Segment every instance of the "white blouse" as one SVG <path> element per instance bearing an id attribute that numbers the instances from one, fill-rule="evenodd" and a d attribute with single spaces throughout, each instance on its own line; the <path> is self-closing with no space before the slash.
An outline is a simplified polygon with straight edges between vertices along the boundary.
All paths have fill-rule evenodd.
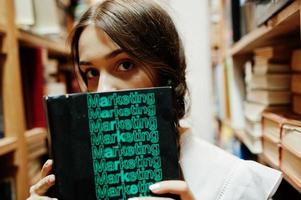
<path id="1" fill-rule="evenodd" d="M 277 189 L 282 179 L 281 172 L 253 161 L 248 161 L 242 160 L 209 143 L 194 136 L 189 129 L 181 134 L 180 143 L 181 152 L 180 153 L 180 164 L 183 172 L 184 178 L 189 186 L 196 200 L 266 200 L 272 197 Z"/>

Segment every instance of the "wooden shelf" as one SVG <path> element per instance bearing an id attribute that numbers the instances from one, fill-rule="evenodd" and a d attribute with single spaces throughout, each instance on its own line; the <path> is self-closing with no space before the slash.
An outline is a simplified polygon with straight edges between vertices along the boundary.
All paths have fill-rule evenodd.
<path id="1" fill-rule="evenodd" d="M 301 193 L 301 184 L 298 184 L 297 181 L 296 181 L 284 172 L 282 170 L 283 176 L 283 178 L 293 187 L 299 192 Z M 260 154 L 259 157 L 260 161 L 262 161 L 261 163 L 265 164 L 269 166 L 278 170 L 280 170 L 280 168 L 272 163 L 271 161 L 262 154 Z"/>
<path id="2" fill-rule="evenodd" d="M 46 37 L 42 36 L 29 32 L 22 30 L 18 30 L 18 38 L 21 43 L 22 44 L 35 47 L 42 47 L 48 49 L 49 52 L 55 54 L 64 55 L 68 55 L 69 53 L 69 51 L 67 47 L 66 41 L 56 41 Z"/>
<path id="3" fill-rule="evenodd" d="M 17 146 L 17 138 L 15 137 L 6 137 L 8 138 L 4 138 L 0 139 L 0 156 L 4 155 L 5 154 L 13 151 L 16 150 Z"/>
<path id="4" fill-rule="evenodd" d="M 254 48 L 270 45 L 274 43 L 276 38 L 278 39 L 285 35 L 286 36 L 291 33 L 300 33 L 300 0 L 296 0 L 281 11 L 273 17 L 264 25 L 263 25 L 244 36 L 236 43 L 234 45 L 230 50 L 230 54 L 233 56 L 240 54 L 244 54 L 252 52 Z"/>
<path id="5" fill-rule="evenodd" d="M 29 144 L 37 142 L 38 143 L 42 141 L 46 140 L 47 136 L 47 130 L 44 128 L 35 128 L 30 130 L 29 130 L 25 132 L 25 135 L 27 143 Z"/>

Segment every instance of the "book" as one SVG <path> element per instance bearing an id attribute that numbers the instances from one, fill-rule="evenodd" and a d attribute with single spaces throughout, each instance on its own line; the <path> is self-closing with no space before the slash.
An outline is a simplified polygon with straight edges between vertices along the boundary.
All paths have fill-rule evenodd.
<path id="1" fill-rule="evenodd" d="M 267 63 L 256 63 L 256 61 L 255 59 L 255 63 L 253 71 L 254 71 L 254 74 L 259 75 L 274 74 L 279 73 L 283 74 L 285 73 L 289 73 L 290 71 L 290 66 L 289 64 L 273 63 L 268 63 L 268 60 Z M 262 61 L 257 61 L 257 62 L 261 62 Z"/>
<path id="2" fill-rule="evenodd" d="M 289 104 L 290 102 L 291 95 L 290 91 L 278 91 L 260 90 L 249 90 L 247 93 L 247 101 L 258 103 L 266 105 L 278 105 Z"/>
<path id="3" fill-rule="evenodd" d="M 280 142 L 282 137 L 282 129 L 285 124 L 299 124 L 301 119 L 301 116 L 295 114 L 291 112 L 280 111 L 274 112 L 276 111 L 264 111 L 262 115 L 263 136 L 266 137 L 270 138 L 273 142 Z"/>
<path id="4" fill-rule="evenodd" d="M 291 120 L 286 122 L 283 126 L 282 131 L 282 141 L 281 139 L 282 147 L 282 157 L 281 168 L 285 174 L 287 174 L 292 180 L 293 181 L 299 185 L 301 185 L 301 144 L 300 146 L 301 140 L 301 121 L 296 121 L 298 120 L 291 121 Z"/>
<path id="5" fill-rule="evenodd" d="M 16 17 L 15 18 L 16 24 L 20 27 L 27 29 L 31 27 L 30 26 L 34 25 L 35 21 L 33 4 L 32 0 L 14 0 L 15 10 Z"/>
<path id="6" fill-rule="evenodd" d="M 243 76 L 243 69 L 238 67 L 234 67 L 234 65 L 233 60 L 230 58 L 226 60 L 227 79 L 228 83 L 229 95 L 229 102 L 231 117 L 231 126 L 235 129 L 244 129 L 245 125 L 244 116 L 244 107 L 243 103 L 245 98 L 245 86 Z"/>
<path id="7" fill-rule="evenodd" d="M 264 23 L 274 15 L 278 12 L 290 2 L 293 0 L 279 0 L 275 1 L 271 0 L 262 0 L 260 1 L 254 1 L 256 2 L 255 11 L 255 17 L 256 25 L 258 26 L 263 24 Z"/>
<path id="8" fill-rule="evenodd" d="M 301 94 L 301 74 L 294 74 L 292 75 L 291 88 L 292 92 L 295 93 Z"/>
<path id="9" fill-rule="evenodd" d="M 172 106 L 172 87 L 153 88 L 96 93 L 83 93 L 55 96 L 46 96 L 45 100 L 50 136 L 51 146 L 54 163 L 54 172 L 56 176 L 56 197 L 64 200 L 79 199 L 93 200 L 98 199 L 125 199 L 136 196 L 153 196 L 147 186 L 159 181 L 180 179 L 180 172 L 178 160 L 178 151 L 176 142 L 177 132 L 174 121 L 175 117 L 175 112 Z"/>
<path id="10" fill-rule="evenodd" d="M 252 89 L 257 89 L 276 90 L 287 90 L 290 88 L 291 80 L 291 75 L 285 74 L 274 74 L 258 75 L 254 74 L 251 79 L 248 85 L 249 88 Z"/>
<path id="11" fill-rule="evenodd" d="M 301 121 L 297 123 L 288 123 L 283 125 L 283 129 L 282 138 L 281 142 L 283 146 L 284 146 L 293 153 L 300 157 L 301 157 Z"/>
<path id="12" fill-rule="evenodd" d="M 280 143 L 272 140 L 268 137 L 263 136 L 263 154 L 267 160 L 268 159 L 274 166 L 280 167 L 280 153 L 281 149 L 280 148 Z"/>
<path id="13" fill-rule="evenodd" d="M 285 111 L 289 110 L 289 107 L 287 106 L 283 106 L 279 105 L 273 106 L 274 105 L 269 106 L 261 104 L 245 101 L 244 105 L 245 115 L 246 119 L 247 119 L 254 122 L 259 122 L 261 121 L 262 113 L 265 111 Z"/>
<path id="14" fill-rule="evenodd" d="M 301 158 L 298 156 L 289 151 L 286 147 L 282 148 L 282 152 L 281 156 L 282 158 L 281 165 L 281 169 L 286 175 L 290 177 L 291 181 L 292 181 L 299 186 L 301 186 L 301 172 L 300 174 L 301 168 Z"/>
<path id="15" fill-rule="evenodd" d="M 38 0 L 33 0 L 34 8 L 35 19 L 35 23 L 32 29 L 32 31 L 33 31 L 39 34 L 59 34 L 61 30 L 60 24 L 59 20 L 58 9 L 56 2 L 57 1 L 49 0 L 42 0 L 44 1 Z"/>
<path id="16" fill-rule="evenodd" d="M 43 59 L 46 49 L 40 48 L 20 47 L 20 59 L 22 76 L 23 94 L 24 101 L 26 114 L 26 121 L 27 129 L 31 129 L 37 127 L 46 127 L 46 121 L 43 106 L 44 85 L 43 66 L 44 64 Z"/>
<path id="17" fill-rule="evenodd" d="M 298 114 L 301 115 L 301 95 L 293 95 L 293 112 Z"/>
<path id="18" fill-rule="evenodd" d="M 292 70 L 297 72 L 301 72 L 301 49 L 297 49 L 292 52 L 291 65 Z"/>
<path id="19" fill-rule="evenodd" d="M 289 61 L 291 57 L 292 51 L 287 45 L 282 45 L 283 44 L 279 45 L 269 46 L 257 48 L 254 51 L 255 57 L 265 59 L 273 59 L 276 63 L 276 61 L 281 62 L 287 62 Z"/>
<path id="20" fill-rule="evenodd" d="M 246 118 L 245 119 L 245 127 L 246 133 L 247 133 L 253 136 L 254 137 L 259 138 L 261 135 L 261 125 L 260 121 L 258 122 L 259 121 L 255 121 L 255 122 L 250 120 Z"/>

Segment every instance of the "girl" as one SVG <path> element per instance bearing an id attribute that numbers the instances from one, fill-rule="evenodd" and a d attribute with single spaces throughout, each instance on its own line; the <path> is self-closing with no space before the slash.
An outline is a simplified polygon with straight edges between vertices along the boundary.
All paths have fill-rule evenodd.
<path id="1" fill-rule="evenodd" d="M 150 186 L 151 191 L 158 194 L 169 193 L 177 194 L 184 200 L 198 199 L 211 200 L 244 200 L 264 200 L 269 198 L 273 195 L 281 180 L 281 173 L 252 161 L 243 161 L 206 142 L 194 137 L 189 128 L 180 127 L 179 120 L 185 115 L 185 106 L 184 97 L 187 91 L 185 76 L 186 65 L 183 47 L 173 22 L 168 14 L 154 0 L 106 0 L 99 4 L 94 5 L 82 16 L 71 37 L 71 52 L 79 84 L 82 91 L 95 91 L 100 92 L 124 89 L 163 86 L 170 85 L 173 89 L 173 105 L 176 112 L 175 123 L 178 129 L 180 156 L 179 160 L 183 175 L 183 180 L 163 181 Z M 42 168 L 42 178 L 38 183 L 31 187 L 29 200 L 40 199 L 52 199 L 45 196 L 45 192 L 55 183 L 55 177 L 50 173 L 52 166 L 52 161 L 48 160 Z M 165 199 L 154 197 L 140 197 L 139 199 Z"/>

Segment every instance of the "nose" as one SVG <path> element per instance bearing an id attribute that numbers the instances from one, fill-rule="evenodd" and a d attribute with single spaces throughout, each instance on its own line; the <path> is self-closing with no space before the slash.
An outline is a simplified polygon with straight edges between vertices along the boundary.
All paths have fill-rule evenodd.
<path id="1" fill-rule="evenodd" d="M 116 91 L 117 89 L 114 85 L 114 78 L 110 75 L 107 73 L 101 73 L 99 76 L 99 78 L 97 88 L 97 92 L 101 92 Z"/>

